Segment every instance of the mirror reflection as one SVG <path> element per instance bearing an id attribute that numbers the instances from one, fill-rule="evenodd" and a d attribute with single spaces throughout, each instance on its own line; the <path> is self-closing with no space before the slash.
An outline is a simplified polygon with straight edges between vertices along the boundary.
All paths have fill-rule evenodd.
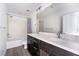
<path id="1" fill-rule="evenodd" d="M 38 20 L 39 26 L 38 24 L 39 28 L 39 32 L 43 32 L 56 33 L 63 33 L 68 34 L 79 35 L 78 33 L 79 31 L 79 23 L 78 25 L 79 19 L 78 21 L 79 17 L 79 6 L 78 8 L 79 4 L 77 3 L 53 3 L 48 7 L 46 8 L 42 11 L 37 14 L 37 17 L 39 21 Z"/>

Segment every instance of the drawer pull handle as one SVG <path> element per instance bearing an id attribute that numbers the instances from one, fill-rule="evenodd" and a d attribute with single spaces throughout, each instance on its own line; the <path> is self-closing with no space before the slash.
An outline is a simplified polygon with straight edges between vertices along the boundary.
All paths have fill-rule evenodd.
<path id="1" fill-rule="evenodd" d="M 32 47 L 36 50 L 38 49 L 36 47 Z"/>

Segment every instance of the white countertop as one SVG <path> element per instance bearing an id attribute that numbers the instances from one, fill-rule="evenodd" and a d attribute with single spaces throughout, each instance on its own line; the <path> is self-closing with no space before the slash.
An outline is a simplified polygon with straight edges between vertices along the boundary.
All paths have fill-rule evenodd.
<path id="1" fill-rule="evenodd" d="M 61 48 L 68 51 L 73 53 L 79 55 L 79 43 L 78 42 L 63 40 L 65 39 L 61 39 L 48 35 L 50 34 L 46 35 L 42 34 L 37 34 L 33 33 L 31 34 L 27 34 L 29 35 L 43 41 L 53 45 Z"/>

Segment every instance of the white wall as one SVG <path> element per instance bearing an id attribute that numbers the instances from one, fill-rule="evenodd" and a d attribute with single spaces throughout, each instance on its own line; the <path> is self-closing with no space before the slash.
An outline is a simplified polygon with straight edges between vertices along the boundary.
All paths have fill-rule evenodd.
<path id="1" fill-rule="evenodd" d="M 75 12 L 73 13 L 67 14 L 63 16 L 63 33 L 71 34 L 75 35 L 79 35 L 79 12 Z"/>
<path id="2" fill-rule="evenodd" d="M 67 3 L 54 3 L 53 6 L 53 8 L 48 7 L 47 9 L 40 13 L 41 17 L 43 17 L 44 23 L 44 31 L 55 32 L 59 32 L 61 27 L 60 28 L 61 24 L 61 20 L 62 16 L 68 13 L 75 12 L 75 11 L 79 11 L 79 4 L 75 3 L 69 3 L 71 4 Z"/>
<path id="3" fill-rule="evenodd" d="M 52 14 L 44 18 L 44 31 L 49 32 L 59 32 L 60 30 L 60 18 L 58 14 Z"/>
<path id="4" fill-rule="evenodd" d="M 75 13 L 71 13 L 71 14 L 64 15 L 63 18 L 63 33 L 67 33 L 67 34 L 71 33 L 75 33 L 76 29 L 77 24 L 76 26 L 75 22 L 76 24 L 75 20 L 76 21 L 75 17 Z"/>
<path id="5" fill-rule="evenodd" d="M 37 18 L 36 14 L 38 13 L 34 12 L 33 12 L 30 17 L 31 17 L 32 23 L 32 32 L 35 33 L 38 31 L 36 29 L 37 25 L 36 27 L 37 22 Z"/>
<path id="6" fill-rule="evenodd" d="M 44 25 L 43 27 L 44 23 L 43 17 L 40 17 L 38 13 L 38 19 L 37 17 L 38 21 L 38 28 L 39 32 L 43 32 L 44 30 Z M 39 24 L 40 24 L 40 25 L 39 26 Z"/>
<path id="7" fill-rule="evenodd" d="M 6 8 L 5 4 L 1 3 L 0 4 L 0 55 L 4 55 L 6 51 L 6 46 L 7 34 L 7 19 Z"/>

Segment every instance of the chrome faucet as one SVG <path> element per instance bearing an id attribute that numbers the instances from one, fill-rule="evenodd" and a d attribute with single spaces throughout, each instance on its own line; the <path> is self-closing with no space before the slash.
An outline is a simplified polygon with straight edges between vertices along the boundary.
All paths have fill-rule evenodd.
<path id="1" fill-rule="evenodd" d="M 60 38 L 60 32 L 57 33 L 58 38 Z"/>

